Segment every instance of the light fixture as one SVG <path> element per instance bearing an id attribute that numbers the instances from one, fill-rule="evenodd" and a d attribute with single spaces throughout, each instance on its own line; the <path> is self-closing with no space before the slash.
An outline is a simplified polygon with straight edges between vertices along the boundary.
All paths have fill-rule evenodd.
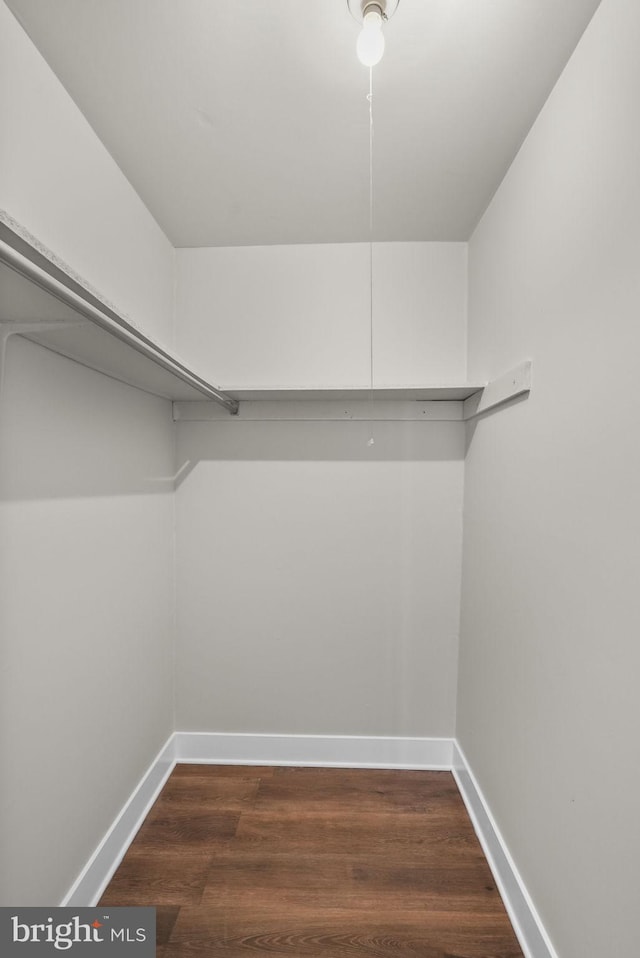
<path id="1" fill-rule="evenodd" d="M 358 58 L 362 64 L 370 68 L 376 65 L 382 58 L 385 46 L 385 38 L 382 30 L 383 22 L 389 20 L 397 8 L 399 0 L 347 0 L 348 8 L 354 18 L 363 24 L 357 42 L 356 50 Z"/>
<path id="2" fill-rule="evenodd" d="M 384 52 L 385 41 L 382 29 L 382 10 L 378 2 L 369 2 L 365 8 L 363 16 L 363 28 L 358 37 L 356 49 L 358 58 L 363 65 L 371 67 L 377 64 L 381 59 Z"/>

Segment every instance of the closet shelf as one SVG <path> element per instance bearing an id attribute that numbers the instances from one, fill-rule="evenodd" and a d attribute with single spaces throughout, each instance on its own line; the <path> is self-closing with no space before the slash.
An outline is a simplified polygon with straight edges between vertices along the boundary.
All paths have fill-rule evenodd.
<path id="1" fill-rule="evenodd" d="M 226 394 L 240 403 L 236 421 L 336 421 L 363 420 L 392 421 L 464 421 L 475 418 L 531 391 L 531 361 L 525 361 L 506 374 L 489 383 L 419 386 L 380 386 L 373 389 L 358 387 L 321 388 L 315 387 L 225 387 Z M 212 421 L 228 418 L 211 402 L 174 402 L 174 421 Z"/>
<path id="2" fill-rule="evenodd" d="M 370 387 L 349 386 L 341 387 L 251 387 L 241 387 L 229 386 L 224 388 L 227 394 L 240 402 L 290 401 L 333 401 L 342 403 L 352 401 L 365 401 L 370 399 L 372 391 Z M 483 388 L 484 384 L 467 384 L 461 385 L 407 386 L 373 386 L 374 400 L 405 401 L 460 401 L 466 399 Z"/>
<path id="3" fill-rule="evenodd" d="M 206 399 L 217 403 L 229 413 L 237 413 L 239 403 L 199 375 L 174 354 L 153 340 L 5 213 L 0 210 L 0 346 L 4 346 L 9 335 L 18 334 L 82 364 L 155 395 L 174 400 Z"/>

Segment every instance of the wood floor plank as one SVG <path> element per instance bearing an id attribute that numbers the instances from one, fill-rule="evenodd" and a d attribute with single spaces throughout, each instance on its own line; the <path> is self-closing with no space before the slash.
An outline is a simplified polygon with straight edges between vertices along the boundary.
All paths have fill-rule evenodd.
<path id="1" fill-rule="evenodd" d="M 137 836 L 137 843 L 164 848 L 171 845 L 175 846 L 194 847 L 198 849 L 212 848 L 231 839 L 235 835 L 240 819 L 240 812 L 229 812 L 207 811 L 205 806 L 197 805 L 192 809 L 184 808 L 178 811 L 168 802 L 153 809 Z"/>
<path id="2" fill-rule="evenodd" d="M 243 815 L 237 829 L 233 846 L 260 848 L 263 854 L 279 855 L 285 848 L 300 856 L 307 856 L 323 853 L 354 858 L 377 856 L 390 860 L 431 862 L 437 863 L 444 859 L 482 859 L 482 853 L 469 824 L 458 815 L 451 817 L 434 809 L 425 814 L 401 815 L 390 813 L 359 813 L 355 810 L 349 814 L 330 812 L 319 814 L 291 811 L 286 814 L 272 814 L 260 811 Z"/>
<path id="3" fill-rule="evenodd" d="M 240 913 L 202 906 L 182 908 L 167 947 L 166 958 L 179 958 L 206 953 L 245 958 L 260 952 L 285 956 L 307 956 L 315 958 L 338 958 L 343 955 L 353 958 L 369 958 L 373 955 L 389 958 L 432 955 L 436 958 L 523 958 L 513 935 L 502 930 L 494 915 L 472 916 L 430 911 L 418 915 L 413 911 L 390 914 L 359 913 L 339 908 L 318 914 L 311 901 L 306 909 Z"/>
<path id="4" fill-rule="evenodd" d="M 130 849 L 115 873 L 102 898 L 101 904 L 125 905 L 133 898 L 139 906 L 179 906 L 185 904 L 194 904 L 200 901 L 211 870 L 212 854 L 210 850 L 206 852 L 198 849 L 194 852 L 184 848 L 178 853 L 175 848 L 166 849 L 154 845 L 150 848 L 142 843 L 136 848 Z"/>
<path id="5" fill-rule="evenodd" d="M 206 776 L 212 780 L 235 779 L 264 780 L 272 777 L 280 770 L 276 767 L 272 766 L 244 765 L 219 765 L 192 763 L 183 763 L 176 765 L 171 775 L 171 780 Z"/>
<path id="6" fill-rule="evenodd" d="M 319 769 L 279 769 L 279 775 L 260 783 L 255 804 L 256 811 L 283 812 L 290 807 L 308 812 L 333 810 L 386 811 L 413 813 L 425 813 L 436 801 L 440 807 L 456 808 L 459 798 L 453 777 L 446 774 L 435 781 L 419 771 Z"/>
<path id="7" fill-rule="evenodd" d="M 259 779 L 199 775 L 187 777 L 170 777 L 163 790 L 163 806 L 170 803 L 177 806 L 184 805 L 191 807 L 195 804 L 204 805 L 211 811 L 242 811 L 254 805 L 260 783 Z"/>
<path id="8" fill-rule="evenodd" d="M 480 908 L 492 903 L 502 906 L 486 861 L 479 859 L 432 864 L 376 860 L 375 856 L 363 856 L 355 860 L 349 855 L 320 854 L 304 857 L 283 853 L 276 856 L 245 850 L 232 846 L 228 852 L 213 856 L 202 899 L 202 905 L 228 899 L 233 894 L 240 896 L 274 894 L 284 900 L 287 895 L 313 894 L 317 902 L 322 895 L 341 896 L 342 900 L 363 901 L 368 898 L 386 902 L 396 895 L 407 901 L 415 895 L 422 903 L 430 899 L 437 900 L 440 906 L 450 900 L 454 908 L 458 901 L 464 899 L 466 908 L 477 902 Z"/>
<path id="9" fill-rule="evenodd" d="M 185 765 L 176 767 L 104 895 L 101 904 L 158 905 L 158 954 L 165 958 L 248 958 L 264 952 L 274 958 L 522 958 L 522 953 L 452 776 L 445 772 Z"/>
<path id="10" fill-rule="evenodd" d="M 166 947 L 180 910 L 180 908 L 175 906 L 158 906 L 156 909 L 156 958 L 161 958 L 165 955 Z"/>
<path id="11" fill-rule="evenodd" d="M 156 910 L 156 940 L 158 945 L 163 945 L 167 943 L 169 939 L 179 913 L 180 908 L 175 906 L 159 906 Z"/>

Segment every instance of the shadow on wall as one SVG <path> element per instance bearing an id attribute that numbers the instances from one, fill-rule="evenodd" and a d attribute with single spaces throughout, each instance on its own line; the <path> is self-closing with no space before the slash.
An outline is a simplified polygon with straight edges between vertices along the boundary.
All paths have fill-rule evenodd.
<path id="1" fill-rule="evenodd" d="M 2 394 L 0 398 L 0 501 L 147 495 L 172 492 L 175 487 L 175 429 L 172 419 L 170 402 L 147 394 L 80 365 L 15 335 L 9 340 Z"/>
<path id="2" fill-rule="evenodd" d="M 499 415 L 502 411 L 525 402 L 530 402 L 530 394 L 526 393 L 512 398 L 498 406 L 481 413 L 466 423 L 465 455 L 469 452 L 475 435 L 478 424 L 483 420 L 493 417 L 495 415 Z"/>
<path id="3" fill-rule="evenodd" d="M 180 486 L 200 461 L 383 462 L 456 461 L 464 459 L 465 428 L 463 422 L 429 422 L 299 421 L 255 422 L 230 419 L 213 422 L 173 424 L 170 403 L 123 384 L 18 337 L 10 338 L 3 390 L 0 399 L 0 501 L 165 494 Z"/>
<path id="4" fill-rule="evenodd" d="M 360 421 L 330 422 L 257 422 L 231 420 L 227 421 L 179 423 L 178 428 L 178 461 L 176 487 L 184 481 L 200 461 L 254 461 L 359 462 L 366 463 L 404 461 L 450 462 L 464 459 L 465 431 L 463 422 L 364 422 Z"/>

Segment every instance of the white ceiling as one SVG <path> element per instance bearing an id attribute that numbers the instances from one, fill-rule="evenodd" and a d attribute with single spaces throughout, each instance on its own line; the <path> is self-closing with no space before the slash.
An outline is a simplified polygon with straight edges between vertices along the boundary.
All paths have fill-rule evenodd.
<path id="1" fill-rule="evenodd" d="M 355 43 L 359 27 L 341 0 L 7 0 L 12 9 L 175 246 L 189 246 L 356 241 L 368 238 L 368 71 L 355 59 Z M 463 240 L 469 237 L 591 17 L 600 0 L 401 0 L 396 15 L 385 25 L 386 53 L 373 72 L 374 98 L 375 235 L 380 240 Z"/>

